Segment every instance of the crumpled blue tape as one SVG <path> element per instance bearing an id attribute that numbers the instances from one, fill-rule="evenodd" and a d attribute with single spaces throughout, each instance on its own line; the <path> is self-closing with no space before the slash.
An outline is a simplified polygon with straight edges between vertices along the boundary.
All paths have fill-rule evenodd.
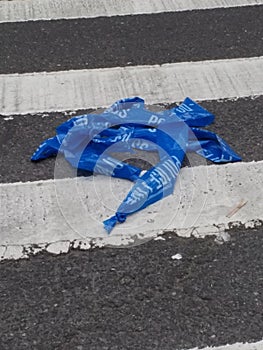
<path id="1" fill-rule="evenodd" d="M 128 179 L 134 181 L 134 185 L 117 210 L 115 215 L 104 221 L 104 227 L 109 234 L 116 224 L 124 222 L 128 216 L 169 195 L 173 192 L 175 183 L 186 152 L 195 152 L 201 156 L 215 163 L 219 163 L 240 161 L 241 159 L 224 140 L 214 133 L 200 128 L 211 124 L 215 120 L 213 115 L 188 97 L 179 106 L 159 112 L 151 112 L 145 108 L 144 100 L 139 97 L 120 99 L 100 114 L 88 114 L 74 117 L 57 127 L 55 136 L 44 141 L 32 156 L 31 161 L 37 161 L 52 156 L 56 156 L 58 152 L 62 153 L 67 161 L 75 168 L 110 176 Z M 118 160 L 111 156 L 110 152 L 128 152 L 133 153 L 134 149 L 159 152 L 160 162 L 140 177 L 141 169 Z"/>

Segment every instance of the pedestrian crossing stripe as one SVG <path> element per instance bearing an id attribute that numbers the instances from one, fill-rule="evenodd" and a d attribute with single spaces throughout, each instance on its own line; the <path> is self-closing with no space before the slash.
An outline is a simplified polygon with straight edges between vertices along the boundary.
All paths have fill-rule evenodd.
<path id="1" fill-rule="evenodd" d="M 147 104 L 169 103 L 182 101 L 187 95 L 196 101 L 208 100 L 231 99 L 263 95 L 263 56 L 259 57 L 216 60 L 193 62 L 186 62 L 157 65 L 134 66 L 81 70 L 74 70 L 54 72 L 48 72 L 17 74 L 0 74 L 0 90 L 2 94 L 0 98 L 0 114 L 5 115 L 60 111 L 107 107 L 117 100 L 124 97 L 140 96 L 144 98 Z"/>
<path id="2" fill-rule="evenodd" d="M 189 349 L 192 350 L 262 350 L 263 348 L 263 341 L 258 341 L 260 342 L 250 343 L 237 343 L 230 345 L 221 346 L 217 347 L 206 347 L 201 349 L 199 348 Z"/>
<path id="3" fill-rule="evenodd" d="M 181 169 L 173 194 L 128 218 L 126 222 L 114 229 L 110 236 L 105 232 L 102 221 L 113 215 L 120 202 L 132 186 L 131 182 L 120 179 L 102 176 L 97 176 L 86 178 L 60 179 L 22 183 L 0 184 L 1 209 L 0 216 L 1 245 L 3 258 L 21 258 L 27 251 L 34 252 L 34 246 L 55 253 L 68 251 L 70 247 L 90 248 L 90 242 L 99 247 L 107 245 L 117 246 L 133 244 L 138 240 L 152 239 L 158 235 L 167 231 L 173 231 L 182 237 L 204 237 L 208 235 L 218 235 L 233 226 L 255 227 L 263 223 L 263 207 L 262 194 L 263 172 L 263 161 L 246 163 L 245 162 L 223 165 L 199 166 Z M 242 208 L 238 207 L 242 197 L 247 202 Z M 229 213 L 233 211 L 233 207 L 239 209 L 230 217 Z"/>

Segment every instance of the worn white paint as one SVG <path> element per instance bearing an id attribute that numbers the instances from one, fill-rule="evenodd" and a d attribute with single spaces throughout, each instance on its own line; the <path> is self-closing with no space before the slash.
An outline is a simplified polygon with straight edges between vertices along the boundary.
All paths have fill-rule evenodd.
<path id="1" fill-rule="evenodd" d="M 21 257 L 23 247 L 34 252 L 45 249 L 54 253 L 67 252 L 70 246 L 75 247 L 79 246 L 83 249 L 89 249 L 91 242 L 97 246 L 112 245 L 116 246 L 141 243 L 143 239 L 151 239 L 166 231 L 171 230 L 182 236 L 188 237 L 192 235 L 203 238 L 207 235 L 219 235 L 234 222 L 235 225 L 245 224 L 248 228 L 261 224 L 263 219 L 263 161 L 258 162 L 229 164 L 225 165 L 200 166 L 182 169 L 175 188 L 174 194 L 129 217 L 125 223 L 115 227 L 109 237 L 103 229 L 102 221 L 112 215 L 131 187 L 131 182 L 102 176 L 10 184 L 0 184 L 0 190 L 1 210 L 0 215 L 0 243 L 2 258 Z M 227 217 L 230 208 L 239 202 L 242 197 L 248 201 L 231 219 Z M 32 244 L 38 244 L 39 247 L 32 248 Z"/>
<path id="2" fill-rule="evenodd" d="M 203 349 L 198 348 L 190 349 L 193 350 L 262 350 L 263 348 L 263 341 L 258 341 L 260 342 L 250 343 L 238 343 L 230 345 L 221 346 L 217 347 L 211 347 L 201 348 Z"/>
<path id="3" fill-rule="evenodd" d="M 247 6 L 259 5 L 263 4 L 263 0 L 173 0 L 95 0 L 28 0 L 20 1 L 0 1 L 0 22 L 13 22 L 33 20 L 65 19 L 74 18 L 92 18 L 102 16 L 133 15 L 166 12 L 171 12 L 193 10 Z"/>
<path id="4" fill-rule="evenodd" d="M 103 107 L 108 106 L 120 98 L 138 95 L 144 97 L 148 104 L 182 101 L 187 95 L 196 100 L 211 100 L 225 98 L 236 98 L 263 94 L 263 56 L 259 57 L 205 61 L 195 62 L 187 62 L 147 66 L 120 67 L 99 69 L 33 73 L 0 75 L 0 114 L 6 115 L 69 110 Z"/>

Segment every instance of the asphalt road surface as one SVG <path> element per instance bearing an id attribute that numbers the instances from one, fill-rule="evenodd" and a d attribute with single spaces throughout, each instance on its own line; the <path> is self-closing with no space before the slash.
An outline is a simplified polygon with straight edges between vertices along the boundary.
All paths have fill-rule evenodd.
<path id="1" fill-rule="evenodd" d="M 0 119 L 0 148 L 2 156 L 0 160 L 0 164 L 1 170 L 0 179 L 2 183 L 50 179 L 54 178 L 54 170 L 55 158 L 49 158 L 41 162 L 33 163 L 30 160 L 32 154 L 43 140 L 56 134 L 55 127 L 73 116 L 68 113 L 46 113 L 44 114 L 34 115 L 12 116 L 12 120 L 5 120 L 3 115 Z M 243 161 L 249 162 L 254 160 L 258 161 L 263 159 L 262 144 L 263 125 L 262 120 L 262 112 L 263 98 L 262 96 L 255 99 L 247 98 L 236 101 L 206 101 L 200 104 L 216 115 L 214 124 L 209 126 L 209 130 L 216 132 L 228 142 L 238 154 L 242 157 Z M 93 110 L 87 110 L 74 113 L 78 114 L 90 112 Z M 171 106 L 165 106 L 166 109 Z"/>
<path id="2" fill-rule="evenodd" d="M 74 250 L 58 256 L 42 253 L 27 260 L 9 261 L 0 261 L 0 350 L 44 349 L 49 350 L 96 350 L 141 349 L 178 350 L 240 342 L 255 342 L 263 339 L 263 230 L 260 221 L 257 228 L 237 228 L 229 231 L 230 239 L 222 244 L 213 236 L 202 239 L 177 237 L 174 233 L 166 233 L 162 239 L 151 241 L 131 248 L 97 248 L 86 251 Z M 263 56 L 263 5 L 247 7 L 139 15 L 9 23 L 0 23 L 0 74 L 24 73 L 142 65 Z M 33 164 L 29 158 L 42 140 L 55 135 L 55 127 L 70 117 L 90 110 L 4 116 L 0 111 L 0 183 L 53 179 L 54 175 L 54 158 Z M 263 110 L 263 96 L 232 100 L 204 101 L 200 104 L 216 115 L 215 123 L 208 128 L 217 133 L 227 141 L 245 162 L 262 160 Z M 182 259 L 171 259 L 176 254 L 181 254 Z M 169 104 L 160 107 L 169 108 Z"/>
<path id="3" fill-rule="evenodd" d="M 122 16 L 105 18 L 82 19 L 13 23 L 1 23 L 0 39 L 1 45 L 0 59 L 1 63 L 0 73 L 22 73 L 40 71 L 53 71 L 75 69 L 113 67 L 132 65 L 160 64 L 165 63 L 230 58 L 250 57 L 262 55 L 262 28 L 263 6 L 258 6 L 171 13 L 164 13 L 148 15 Z"/>
<path id="4" fill-rule="evenodd" d="M 262 340 L 263 304 L 263 288 L 262 257 L 263 232 L 262 228 L 257 230 L 239 230 L 230 232 L 231 240 L 221 245 L 215 242 L 214 237 L 205 239 L 187 239 L 176 237 L 173 233 L 164 235 L 165 240 L 152 241 L 129 249 L 96 249 L 86 252 L 73 251 L 68 254 L 53 257 L 45 254 L 36 256 L 28 261 L 8 261 L 0 264 L 0 349 L 7 349 L 61 349 L 65 350 L 100 349 L 161 349 L 165 350 L 182 349 L 239 342 Z M 182 255 L 182 260 L 173 260 L 172 256 L 178 253 Z"/>

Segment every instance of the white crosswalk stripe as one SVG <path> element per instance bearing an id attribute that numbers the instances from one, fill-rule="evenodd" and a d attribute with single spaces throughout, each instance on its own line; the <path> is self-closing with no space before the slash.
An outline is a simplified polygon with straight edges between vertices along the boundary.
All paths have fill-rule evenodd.
<path id="1" fill-rule="evenodd" d="M 190 350 L 261 350 L 263 347 L 263 341 L 259 341 L 261 342 L 252 343 L 248 344 L 250 343 L 243 344 L 245 343 L 239 343 L 231 345 L 222 346 L 218 347 L 208 347 L 201 349 L 195 348 Z"/>
<path id="2" fill-rule="evenodd" d="M 6 115 L 24 113 L 22 114 L 43 112 L 73 110 L 77 109 L 107 107 L 114 101 L 124 97 L 142 95 L 148 104 L 152 104 L 182 101 L 187 95 L 196 100 L 213 100 L 225 98 L 234 98 L 263 95 L 263 57 L 251 58 L 194 62 L 188 62 L 149 66 L 142 66 L 69 71 L 59 72 L 0 75 L 0 90 L 3 91 L 1 102 L 2 109 L 1 114 Z M 48 94 L 42 93 L 48 90 Z"/>
<path id="3" fill-rule="evenodd" d="M 57 252 L 69 250 L 71 246 L 79 246 L 81 241 L 84 249 L 89 249 L 92 243 L 101 247 L 108 244 L 117 246 L 131 244 L 134 240 L 134 233 L 146 239 L 154 238 L 159 234 L 166 231 L 173 231 L 183 237 L 204 237 L 208 235 L 220 235 L 229 227 L 243 225 L 247 227 L 256 227 L 263 219 L 263 202 L 261 202 L 261 185 L 263 181 L 263 161 L 259 162 L 229 164 L 220 166 L 204 166 L 182 169 L 173 195 L 166 198 L 141 212 L 133 215 L 131 219 L 114 229 L 110 236 L 106 236 L 101 221 L 101 217 L 109 217 L 115 213 L 111 208 L 116 208 L 119 202 L 131 187 L 130 182 L 118 179 L 106 178 L 102 176 L 96 176 L 88 180 L 84 178 L 76 179 L 7 184 L 0 185 L 1 200 L 3 208 L 0 218 L 3 233 L 1 238 L 8 248 L 2 258 L 9 258 L 11 253 L 16 258 L 25 257 L 33 244 L 45 246 L 49 243 L 55 242 Z M 235 215 L 234 219 L 227 214 L 240 202 L 240 192 L 248 203 Z M 11 246 L 15 248 L 15 255 Z M 51 244 L 50 248 L 55 246 Z"/>

